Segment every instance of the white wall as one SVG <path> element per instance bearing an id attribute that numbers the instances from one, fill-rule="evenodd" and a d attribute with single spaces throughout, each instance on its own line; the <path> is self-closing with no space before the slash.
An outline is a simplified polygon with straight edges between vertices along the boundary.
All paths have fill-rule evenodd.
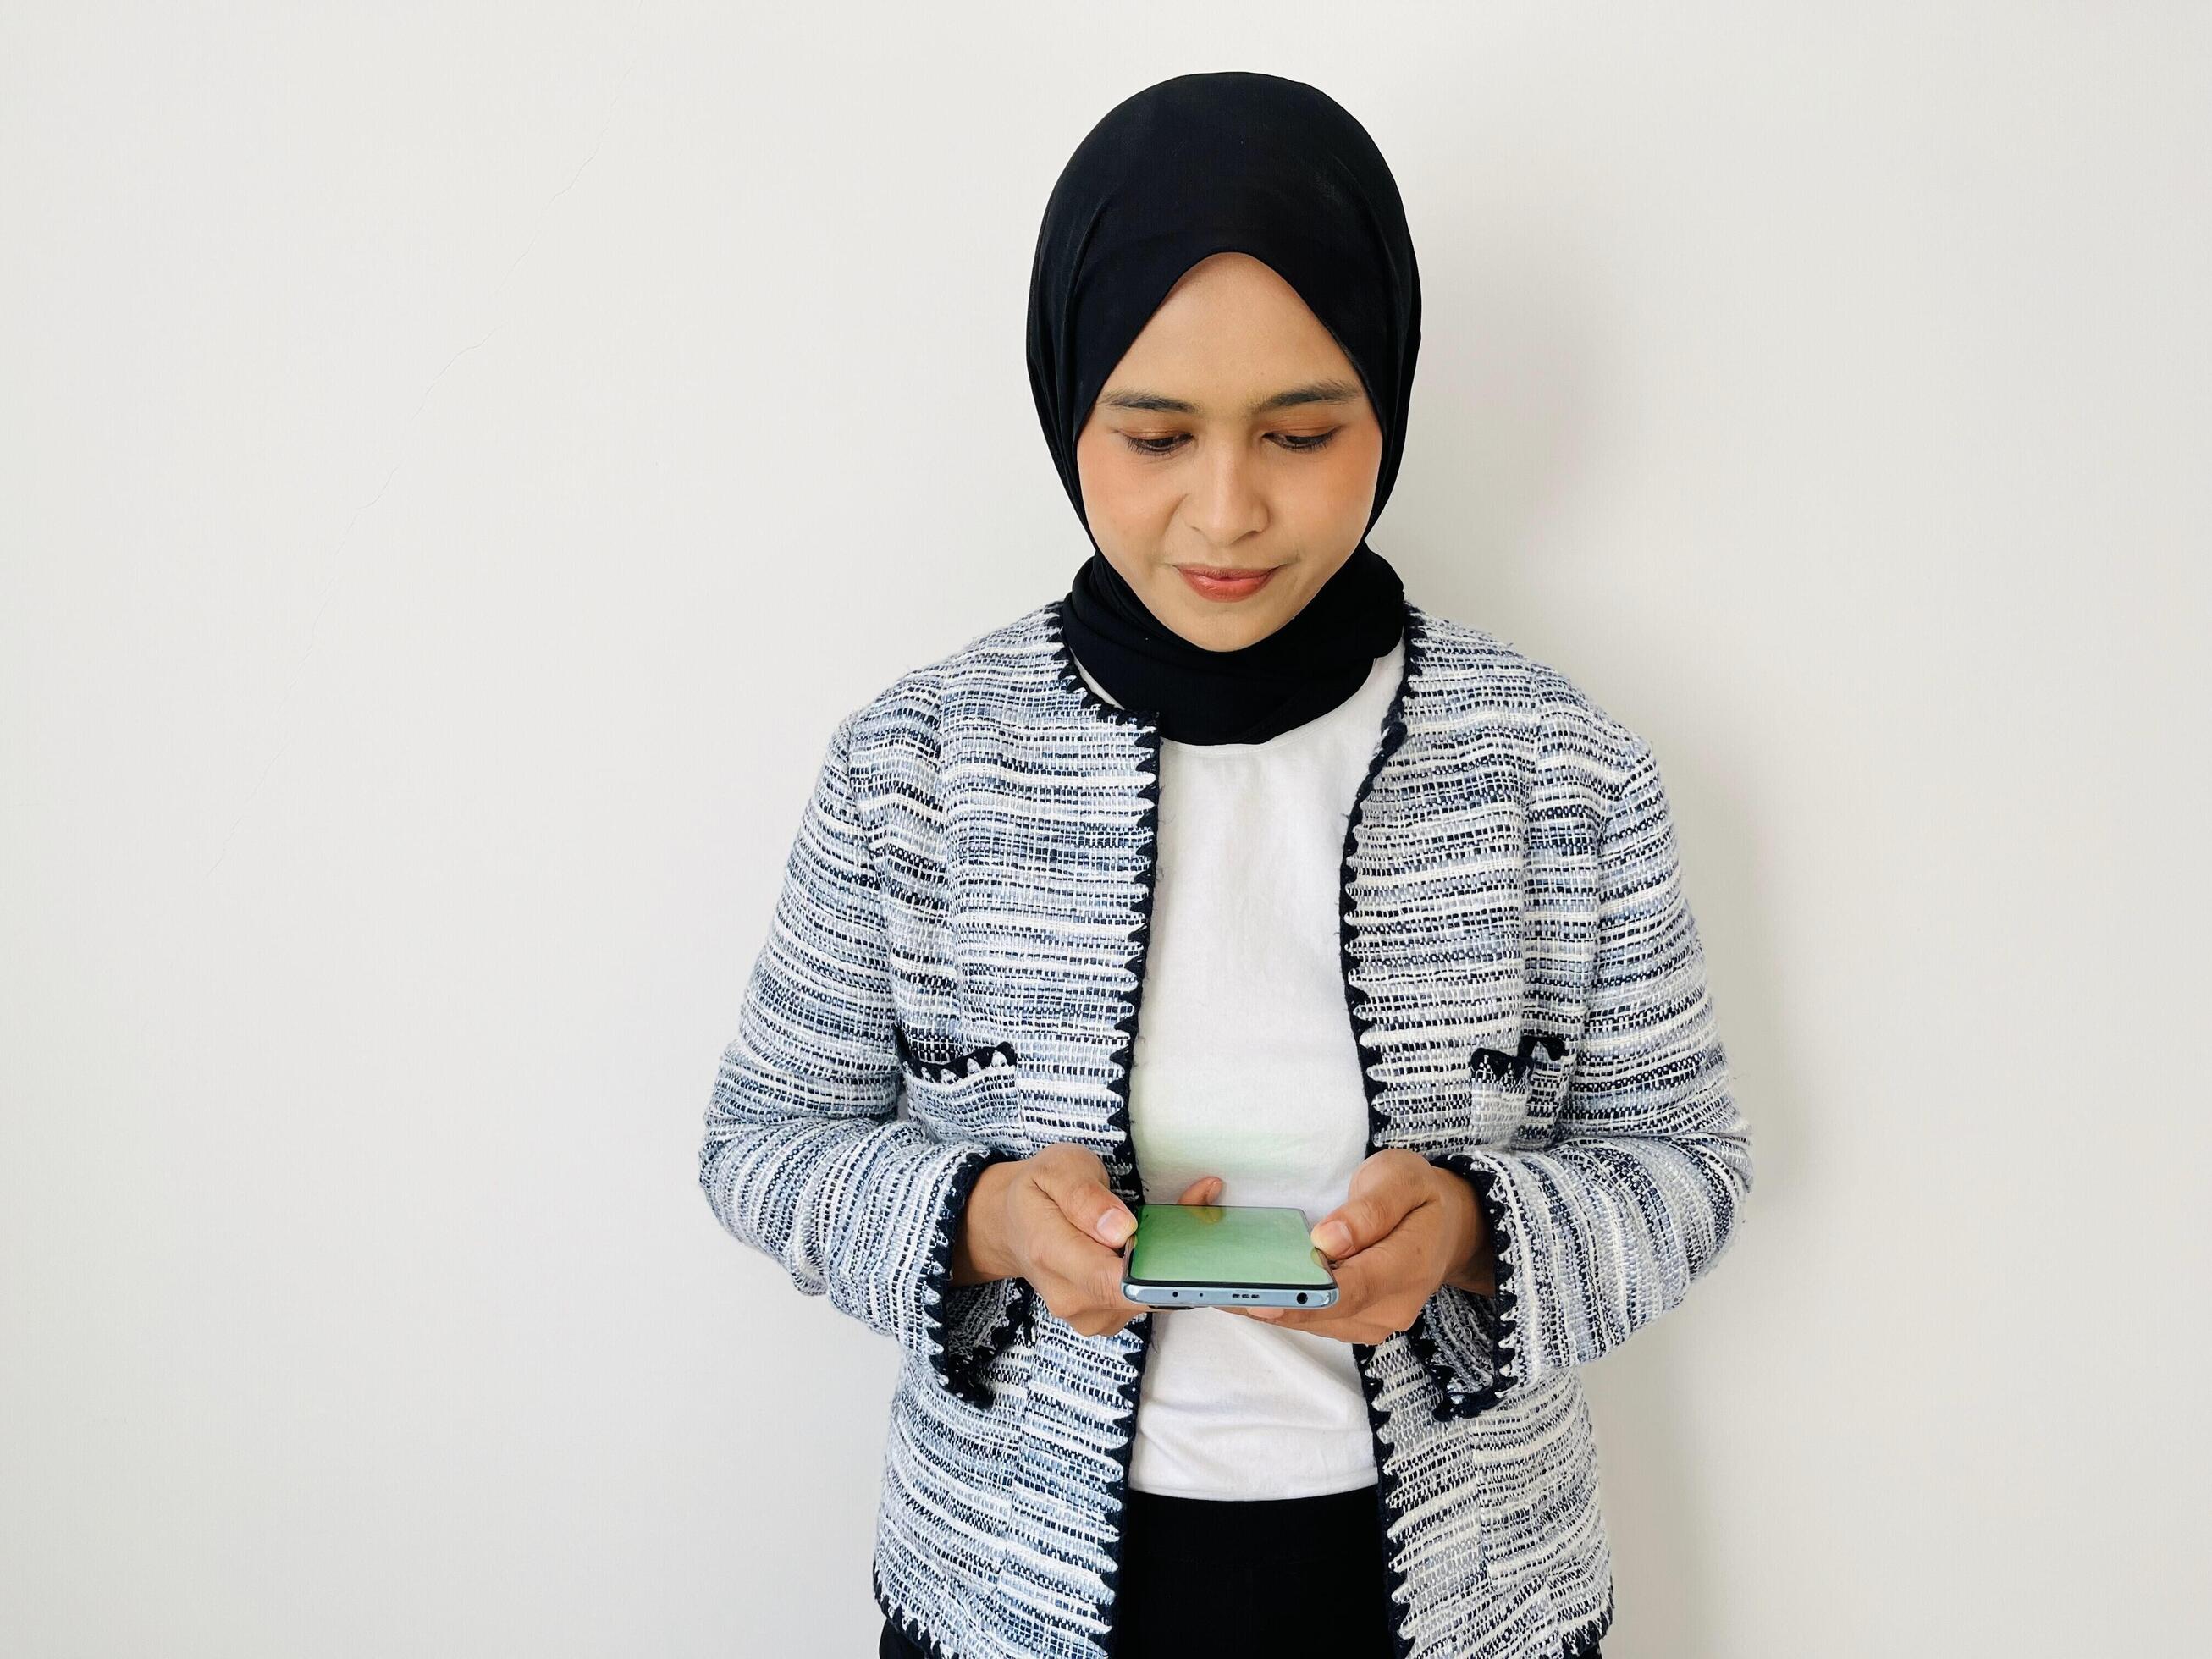
<path id="1" fill-rule="evenodd" d="M 693 1182 L 701 1117 L 812 771 L 833 721 L 895 676 L 1059 592 L 1086 547 L 1036 430 L 1020 349 L 1028 260 L 1046 192 L 1071 147 L 1112 102 L 1171 73 L 1254 67 L 1315 81 L 1366 121 L 1400 175 L 1424 267 L 1427 319 L 1407 457 L 1375 541 L 1429 608 L 1485 625 L 1566 672 L 1658 748 L 1760 1164 L 1744 1231 L 1686 1306 L 1592 1370 L 1620 1608 L 1607 1659 L 2174 1652 L 2205 1548 L 2204 578 L 2212 441 L 2212 19 L 2204 5 L 1438 6 L 1119 7 L 787 8 L 16 8 L 0 21 L 0 1650 L 39 1656 L 872 1653 L 867 1559 L 894 1351 L 720 1235 Z"/>

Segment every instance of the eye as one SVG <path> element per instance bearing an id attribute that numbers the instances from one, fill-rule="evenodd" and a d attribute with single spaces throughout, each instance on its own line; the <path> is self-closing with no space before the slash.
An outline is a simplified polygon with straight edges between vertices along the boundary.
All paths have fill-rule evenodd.
<path id="1" fill-rule="evenodd" d="M 1188 441 L 1188 434 L 1173 434 L 1163 437 L 1146 438 L 1125 433 L 1121 434 L 1127 445 L 1136 453 L 1153 457 L 1163 457 L 1175 453 L 1177 447 Z M 1291 453 L 1310 453 L 1324 448 L 1343 428 L 1338 428 L 1322 434 L 1307 435 L 1284 434 L 1268 434 Z"/>

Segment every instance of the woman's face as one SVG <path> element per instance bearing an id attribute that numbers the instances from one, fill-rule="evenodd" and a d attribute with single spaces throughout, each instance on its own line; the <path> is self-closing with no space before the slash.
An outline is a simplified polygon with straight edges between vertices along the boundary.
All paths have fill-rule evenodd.
<path id="1" fill-rule="evenodd" d="M 1353 364 L 1290 284 L 1266 264 L 1240 252 L 1212 255 L 1186 272 L 1115 368 L 1078 437 L 1077 457 L 1085 514 L 1100 550 L 1156 617 L 1188 641 L 1212 650 L 1237 649 L 1268 635 L 1292 618 L 1355 550 L 1365 529 L 1379 474 L 1383 434 Z M 1218 572 L 1266 574 L 1257 586 L 1200 580 Z"/>

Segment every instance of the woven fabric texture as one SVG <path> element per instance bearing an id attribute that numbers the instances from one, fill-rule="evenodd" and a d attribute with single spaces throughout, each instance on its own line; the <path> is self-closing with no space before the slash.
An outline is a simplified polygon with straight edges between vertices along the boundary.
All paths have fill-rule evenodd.
<path id="1" fill-rule="evenodd" d="M 698 1178 L 721 1226 L 903 1351 L 886 1437 L 871 1584 L 887 1618 L 938 1659 L 1103 1659 L 1109 1655 L 1127 1467 L 1152 1316 L 1108 1337 L 1081 1336 L 1018 1279 L 954 1286 L 948 1272 L 960 1208 L 984 1167 L 1064 1140 L 1094 1148 L 1125 1200 L 1140 1196 L 1127 1113 L 1127 1064 L 1140 1007 L 1159 793 L 1158 726 L 1098 697 L 1075 672 L 1054 599 L 905 674 L 836 725 L 792 845 L 768 938 L 751 969 L 707 1110 Z M 1613 1617 L 1612 1559 L 1598 1494 L 1595 1438 L 1578 1370 L 1677 1304 L 1729 1243 L 1752 1175 L 1748 1128 L 1735 1101 L 1660 772 L 1650 746 L 1563 676 L 1480 629 L 1407 605 L 1403 672 L 1345 835 L 1340 939 L 1347 1014 L 1364 1064 L 1371 1148 L 1407 1147 L 1469 1179 L 1495 1231 L 1501 1274 L 1496 1296 L 1441 1288 L 1407 1331 L 1355 1349 L 1374 1437 L 1397 1659 L 1575 1659 L 1591 1651 Z"/>

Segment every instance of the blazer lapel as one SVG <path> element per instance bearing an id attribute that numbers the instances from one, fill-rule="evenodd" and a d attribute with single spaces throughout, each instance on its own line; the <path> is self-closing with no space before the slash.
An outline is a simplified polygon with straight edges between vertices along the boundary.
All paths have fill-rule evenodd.
<path id="1" fill-rule="evenodd" d="M 1159 772 L 1158 722 L 1107 703 L 1081 682 L 1048 605 L 1011 647 L 1018 659 L 990 663 L 974 689 L 955 689 L 939 735 L 953 917 L 952 961 L 965 1021 L 986 1039 L 1008 1038 L 1016 1050 L 1021 1085 L 1015 1137 L 1027 1152 L 1061 1140 L 1089 1145 L 1101 1155 L 1115 1193 L 1132 1203 L 1141 1198 L 1129 1128 L 1127 1072 L 1139 1008 L 1152 895 Z"/>
<path id="2" fill-rule="evenodd" d="M 1424 611 L 1408 605 L 1407 678 L 1347 829 L 1343 877 L 1342 957 L 1352 1024 L 1358 1040 L 1370 1108 L 1370 1148 L 1441 1149 L 1465 1138 L 1468 1069 L 1473 1049 L 1486 1044 L 1511 1049 L 1519 1040 L 1526 1003 L 1523 889 L 1532 732 L 1524 719 L 1484 697 L 1480 665 L 1438 652 Z"/>

